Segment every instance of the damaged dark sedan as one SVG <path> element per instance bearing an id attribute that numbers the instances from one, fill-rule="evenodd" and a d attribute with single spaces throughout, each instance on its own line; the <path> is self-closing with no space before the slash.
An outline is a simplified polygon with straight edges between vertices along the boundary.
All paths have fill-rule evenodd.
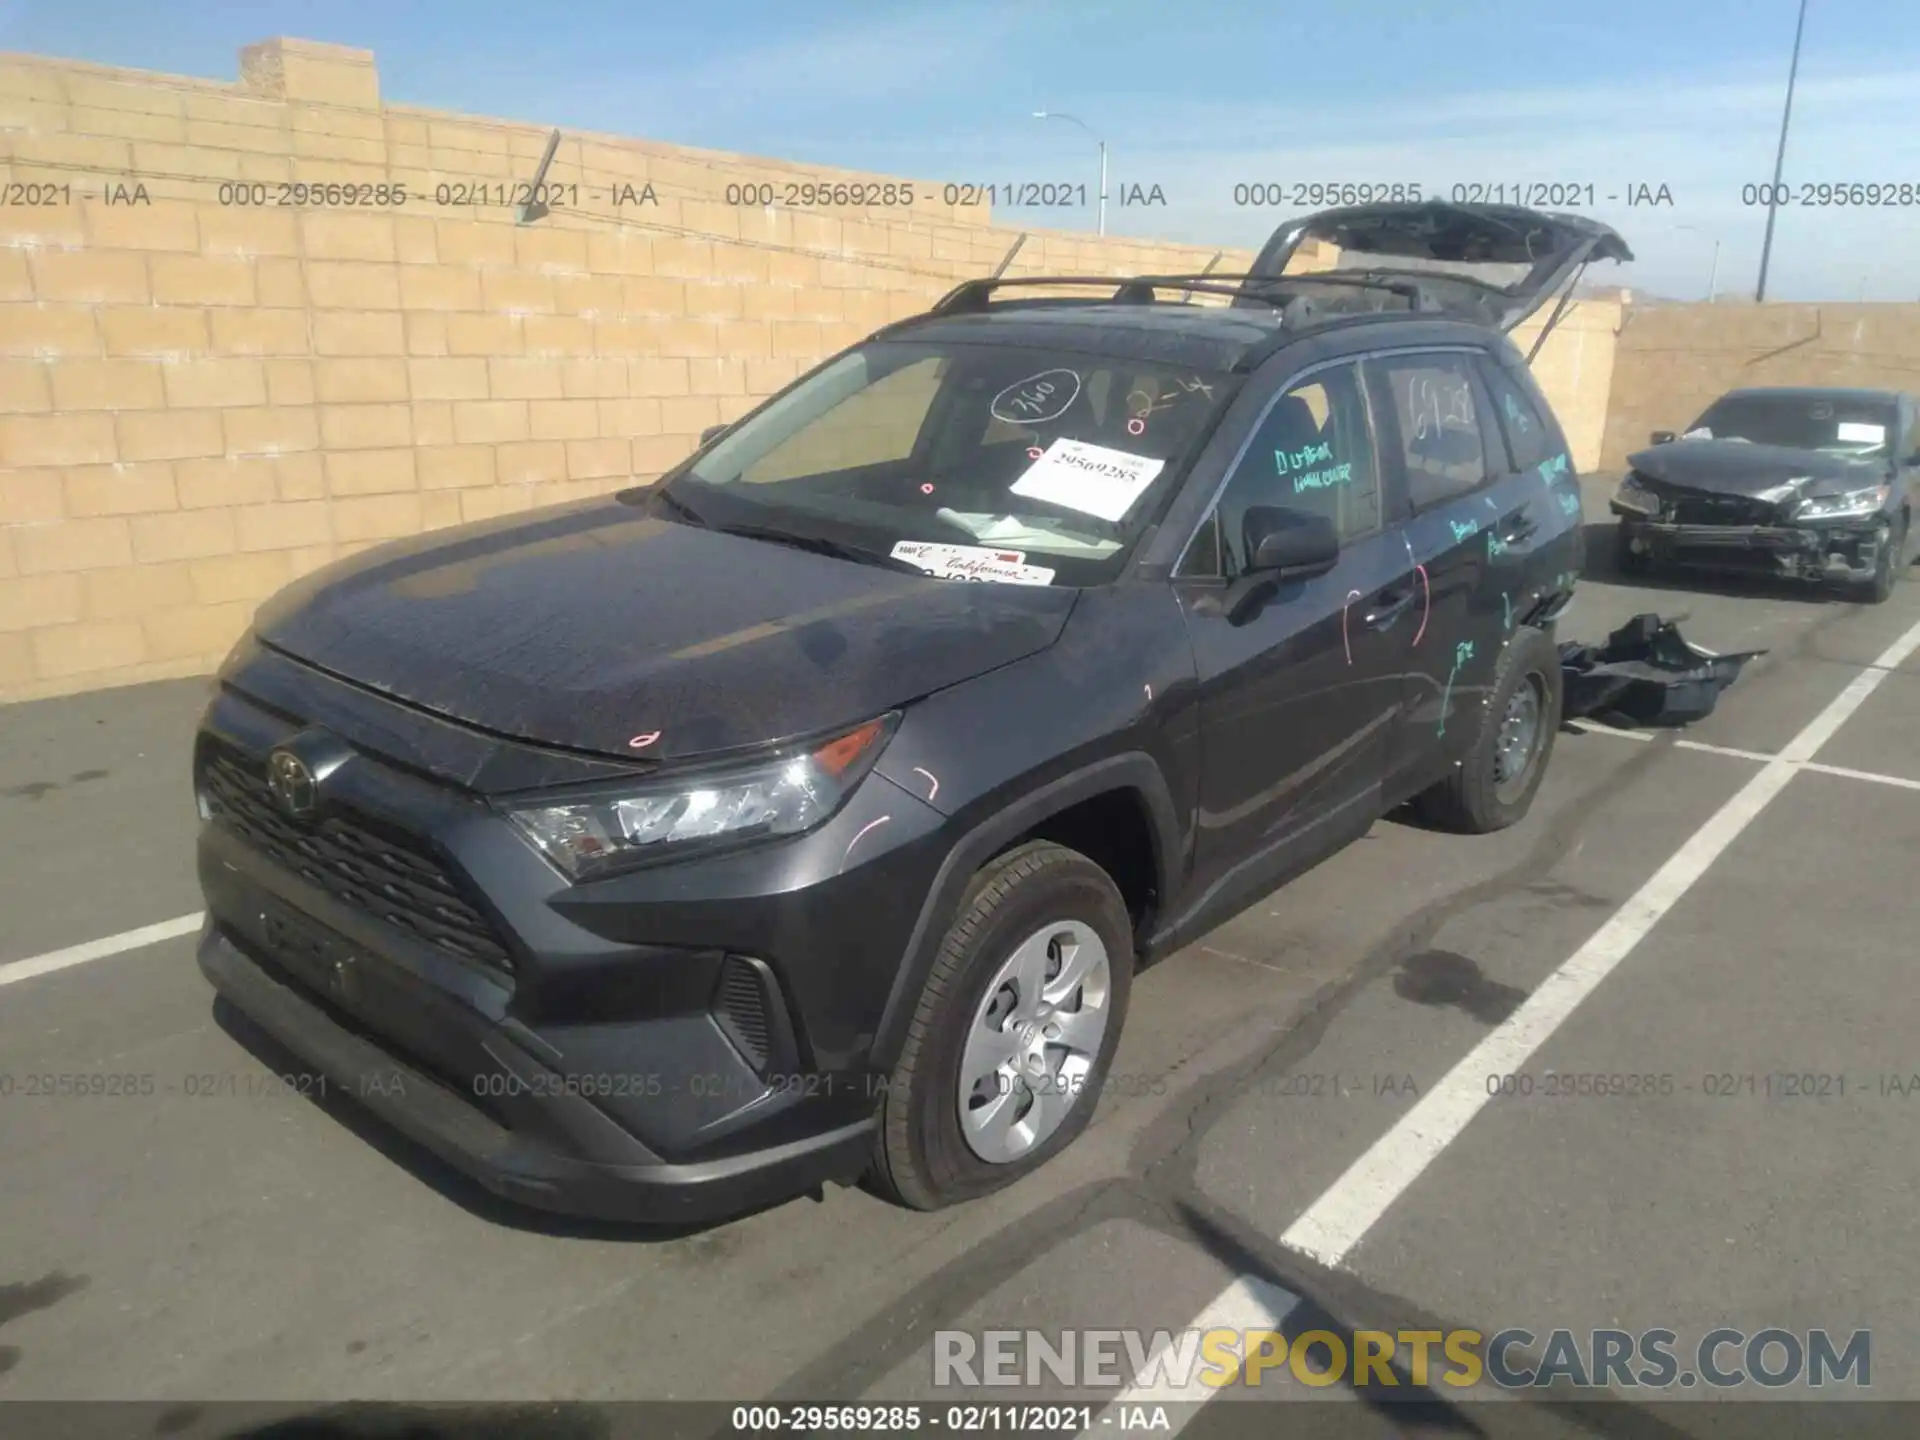
<path id="1" fill-rule="evenodd" d="M 1662 564 L 1763 574 L 1837 585 L 1858 600 L 1876 604 L 1888 599 L 1911 559 L 1910 509 L 1920 451 L 1914 397 L 1896 392 L 1829 388 L 1756 388 L 1731 391 L 1714 402 L 1681 436 L 1655 431 L 1652 447 L 1630 456 L 1628 473 L 1610 505 L 1618 520 L 1616 563 L 1623 572 L 1643 572 Z"/>

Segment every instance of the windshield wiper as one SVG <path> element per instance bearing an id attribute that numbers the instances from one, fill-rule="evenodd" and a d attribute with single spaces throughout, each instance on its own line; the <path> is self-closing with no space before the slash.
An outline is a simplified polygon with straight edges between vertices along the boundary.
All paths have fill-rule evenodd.
<path id="1" fill-rule="evenodd" d="M 916 564 L 881 551 L 873 550 L 820 536 L 798 534 L 770 527 L 739 524 L 712 527 L 723 533 L 774 543 L 813 553 L 927 577 L 928 571 Z"/>
<path id="2" fill-rule="evenodd" d="M 711 528 L 711 522 L 668 488 L 662 487 L 652 492 L 657 499 L 684 519 L 691 523 L 704 528 Z"/>

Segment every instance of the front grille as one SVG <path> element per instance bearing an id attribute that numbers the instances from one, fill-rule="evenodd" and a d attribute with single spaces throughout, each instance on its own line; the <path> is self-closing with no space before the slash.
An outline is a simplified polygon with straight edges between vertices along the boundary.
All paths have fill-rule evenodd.
<path id="1" fill-rule="evenodd" d="M 1707 495 L 1683 495 L 1670 497 L 1669 519 L 1674 523 L 1684 525 L 1725 526 L 1770 526 L 1777 523 L 1775 508 L 1766 502 L 1739 496 Z"/>
<path id="2" fill-rule="evenodd" d="M 281 814 L 267 787 L 264 766 L 217 744 L 209 744 L 203 764 L 202 789 L 209 815 L 264 855 L 352 907 L 407 932 L 459 960 L 511 974 L 511 956 L 492 925 L 465 897 L 435 859 L 335 808 L 312 826 L 298 825 Z"/>

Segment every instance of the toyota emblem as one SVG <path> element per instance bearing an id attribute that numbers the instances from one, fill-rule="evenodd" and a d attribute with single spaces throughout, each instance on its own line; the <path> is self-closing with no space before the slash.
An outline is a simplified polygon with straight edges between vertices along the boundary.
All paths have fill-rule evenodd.
<path id="1" fill-rule="evenodd" d="M 317 809 L 318 797 L 316 780 L 311 770 L 299 756 L 288 750 L 280 749 L 271 754 L 268 765 L 268 790 L 280 809 L 291 819 L 302 821 L 309 819 Z"/>

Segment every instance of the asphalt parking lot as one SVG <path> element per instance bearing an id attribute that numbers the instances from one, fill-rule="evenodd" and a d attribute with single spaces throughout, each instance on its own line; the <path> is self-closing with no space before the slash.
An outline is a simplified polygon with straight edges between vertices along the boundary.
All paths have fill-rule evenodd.
<path id="1" fill-rule="evenodd" d="M 1675 1330 L 1687 1343 L 1714 1328 L 1871 1331 L 1873 1397 L 1920 1400 L 1920 1257 L 1910 1207 L 1920 1179 L 1920 990 L 1911 981 L 1920 798 L 1920 576 L 1875 609 L 1766 585 L 1624 584 L 1595 566 L 1562 633 L 1595 640 L 1636 611 L 1688 612 L 1687 636 L 1718 651 L 1767 646 L 1709 720 L 1678 736 L 1564 731 L 1534 813 L 1514 831 L 1473 840 L 1394 821 L 1139 980 L 1113 1092 L 1094 1128 L 1061 1160 L 1000 1197 L 928 1217 L 843 1189 L 699 1233 L 666 1235 L 555 1221 L 504 1208 L 338 1107 L 283 1092 L 188 1094 L 188 1076 L 267 1076 L 291 1063 L 213 1003 L 192 959 L 196 888 L 186 752 L 205 682 L 176 682 L 0 709 L 0 1072 L 153 1075 L 152 1096 L 0 1097 L 0 1398 L 266 1402 L 821 1398 L 954 1399 L 932 1383 L 933 1331 L 1246 1325 Z M 174 920 L 176 933 L 57 968 L 19 964 Z M 1631 1094 L 1561 1086 L 1578 1075 L 1637 1077 Z M 1551 1426 L 1611 1425 L 1572 1411 Z"/>

